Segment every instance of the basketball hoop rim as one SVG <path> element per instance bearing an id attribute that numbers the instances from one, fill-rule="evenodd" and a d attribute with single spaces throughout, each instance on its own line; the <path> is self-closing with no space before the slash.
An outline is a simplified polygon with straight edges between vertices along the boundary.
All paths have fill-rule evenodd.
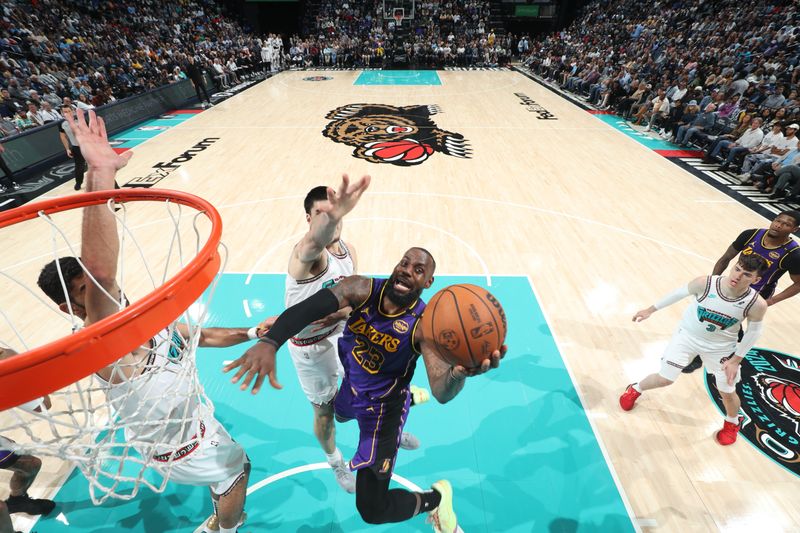
<path id="1" fill-rule="evenodd" d="M 218 248 L 222 233 L 222 221 L 218 211 L 210 202 L 192 194 L 180 191 L 155 189 L 118 189 L 78 194 L 27 204 L 0 214 L 0 229 L 38 217 L 40 213 L 50 214 L 105 203 L 111 200 L 121 203 L 141 201 L 169 201 L 196 209 L 207 217 L 212 225 L 208 240 L 193 259 L 176 274 L 159 287 L 119 312 L 65 337 L 1 361 L 0 372 L 0 411 L 28 402 L 76 382 L 119 359 L 122 355 L 133 350 L 177 318 L 202 295 L 219 271 L 221 264 Z"/>

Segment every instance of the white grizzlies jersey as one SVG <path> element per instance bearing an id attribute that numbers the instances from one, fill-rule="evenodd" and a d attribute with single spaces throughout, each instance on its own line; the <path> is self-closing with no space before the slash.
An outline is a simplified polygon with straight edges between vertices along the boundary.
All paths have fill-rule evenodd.
<path id="1" fill-rule="evenodd" d="M 200 431 L 199 409 L 207 410 L 200 398 L 205 396 L 195 376 L 196 368 L 190 358 L 194 357 L 200 335 L 195 336 L 195 345 L 187 348 L 182 337 L 173 326 L 160 331 L 150 342 L 151 349 L 140 374 L 132 379 L 123 378 L 121 363 L 115 363 L 116 371 L 123 381 L 109 386 L 107 396 L 115 412 L 125 426 L 125 437 L 128 442 L 159 445 L 153 451 L 159 453 L 164 450 L 170 450 L 196 437 Z M 165 424 L 166 419 L 172 421 Z"/>
<path id="2" fill-rule="evenodd" d="M 327 259 L 327 266 L 319 275 L 303 280 L 296 280 L 290 275 L 286 276 L 285 304 L 287 308 L 305 300 L 322 289 L 330 288 L 346 277 L 354 274 L 354 265 L 352 257 L 344 242 L 340 240 L 339 243 L 344 253 L 340 256 L 332 253 L 326 249 Z M 303 346 L 313 344 L 333 334 L 342 330 L 344 321 L 328 329 L 321 331 L 315 331 L 319 326 L 313 324 L 308 326 L 291 339 L 292 343 L 298 346 Z"/>
<path id="3" fill-rule="evenodd" d="M 758 297 L 758 292 L 751 288 L 740 298 L 733 300 L 726 298 L 721 291 L 721 276 L 708 276 L 704 293 L 695 298 L 686 309 L 679 326 L 682 331 L 688 334 L 708 349 L 714 351 L 733 350 L 737 342 L 739 329 L 747 314 Z"/>

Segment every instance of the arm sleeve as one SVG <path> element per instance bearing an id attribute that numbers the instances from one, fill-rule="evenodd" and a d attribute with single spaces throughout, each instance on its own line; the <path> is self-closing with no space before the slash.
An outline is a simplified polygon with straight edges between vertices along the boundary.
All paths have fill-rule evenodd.
<path id="1" fill-rule="evenodd" d="M 279 347 L 309 324 L 328 315 L 337 311 L 340 306 L 338 299 L 330 289 L 323 289 L 301 302 L 285 310 L 277 319 L 266 335 L 259 340 Z"/>
<path id="2" fill-rule="evenodd" d="M 688 285 L 683 285 L 685 286 L 680 287 L 657 302 L 653 305 L 657 311 L 658 310 L 662 309 L 679 301 L 686 297 L 690 294 L 689 290 Z"/>
<path id="3" fill-rule="evenodd" d="M 734 356 L 742 357 L 742 358 L 746 357 L 747 353 L 753 348 L 763 329 L 763 321 L 759 321 L 757 322 L 749 322 L 747 329 L 743 336 L 742 340 L 737 344 Z"/>

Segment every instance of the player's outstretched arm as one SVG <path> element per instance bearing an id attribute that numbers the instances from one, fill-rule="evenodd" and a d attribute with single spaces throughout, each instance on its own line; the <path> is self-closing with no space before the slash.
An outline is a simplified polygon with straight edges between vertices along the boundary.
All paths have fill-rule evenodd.
<path id="1" fill-rule="evenodd" d="M 638 322 L 645 320 L 658 310 L 673 304 L 685 298 L 691 294 L 698 295 L 704 292 L 708 277 L 704 276 L 693 279 L 688 285 L 682 286 L 667 295 L 656 303 L 645 309 L 637 311 L 631 321 Z"/>
<path id="2" fill-rule="evenodd" d="M 113 301 L 98 287 L 91 281 L 87 282 L 85 299 L 87 319 L 86 324 L 93 323 L 119 311 L 119 289 L 116 283 L 116 276 L 119 248 L 116 220 L 105 204 L 85 207 L 83 213 L 81 255 L 81 260 L 100 286 L 118 301 Z M 66 118 L 81 147 L 81 152 L 88 166 L 87 179 L 87 191 L 95 191 L 113 189 L 116 172 L 127 164 L 133 153 L 116 154 L 109 144 L 103 120 L 92 111 L 88 111 L 88 124 L 82 112 L 79 108 L 74 116 Z"/>
<path id="3" fill-rule="evenodd" d="M 321 252 L 332 242 L 337 226 L 344 216 L 356 206 L 361 196 L 368 187 L 371 179 L 367 174 L 351 185 L 348 175 L 344 174 L 341 183 L 335 192 L 331 187 L 327 189 L 329 206 L 318 216 L 313 219 L 310 229 L 295 248 L 293 258 L 302 263 L 307 263 L 317 261 Z"/>
<path id="4" fill-rule="evenodd" d="M 361 304 L 369 297 L 372 283 L 370 278 L 358 276 L 349 276 L 331 289 L 323 289 L 305 300 L 287 309 L 279 316 L 266 334 L 241 357 L 225 366 L 223 372 L 239 369 L 232 379 L 232 383 L 237 383 L 241 380 L 240 390 L 246 390 L 255 379 L 252 389 L 253 394 L 258 393 L 265 377 L 269 377 L 270 385 L 277 389 L 283 388 L 277 380 L 275 357 L 277 350 L 289 339 L 311 323 L 347 306 L 355 307 Z"/>
<path id="5" fill-rule="evenodd" d="M 270 328 L 272 324 L 277 317 L 269 317 L 257 326 L 250 328 L 224 328 L 220 327 L 206 328 L 202 328 L 200 332 L 199 347 L 226 347 L 231 346 L 259 338 L 265 334 Z M 176 326 L 178 331 L 184 338 L 188 338 L 190 333 L 190 326 L 179 322 Z"/>

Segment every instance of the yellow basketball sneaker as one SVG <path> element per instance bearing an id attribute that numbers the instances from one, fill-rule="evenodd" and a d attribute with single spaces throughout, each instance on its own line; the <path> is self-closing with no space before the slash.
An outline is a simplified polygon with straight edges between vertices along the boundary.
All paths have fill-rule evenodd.
<path id="1" fill-rule="evenodd" d="M 425 403 L 429 401 L 430 397 L 429 391 L 423 388 L 412 385 L 410 387 L 410 392 L 412 396 L 413 404 L 418 405 Z"/>
<path id="2" fill-rule="evenodd" d="M 464 533 L 458 524 L 456 515 L 453 508 L 453 497 L 451 484 L 446 480 L 441 480 L 433 483 L 432 488 L 441 494 L 441 500 L 439 506 L 434 510 L 429 512 L 429 517 L 428 521 L 432 524 L 433 528 L 436 533 Z"/>
<path id="3" fill-rule="evenodd" d="M 215 513 L 210 516 L 204 524 L 203 529 L 203 533 L 212 533 L 219 532 L 220 529 L 218 515 Z M 237 527 L 240 527 L 245 521 L 247 517 L 246 513 L 243 512 Z"/>

